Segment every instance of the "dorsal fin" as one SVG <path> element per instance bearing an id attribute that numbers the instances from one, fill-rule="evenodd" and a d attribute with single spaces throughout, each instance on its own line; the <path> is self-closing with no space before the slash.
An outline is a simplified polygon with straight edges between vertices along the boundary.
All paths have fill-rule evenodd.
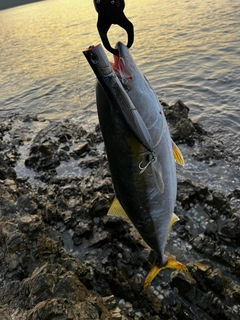
<path id="1" fill-rule="evenodd" d="M 121 205 L 117 198 L 115 197 L 111 206 L 109 209 L 107 214 L 110 215 L 115 216 L 122 217 L 128 220 L 129 220 L 129 218 Z"/>
<path id="2" fill-rule="evenodd" d="M 181 152 L 175 143 L 172 140 L 172 148 L 175 161 L 181 165 L 184 166 L 184 160 Z"/>

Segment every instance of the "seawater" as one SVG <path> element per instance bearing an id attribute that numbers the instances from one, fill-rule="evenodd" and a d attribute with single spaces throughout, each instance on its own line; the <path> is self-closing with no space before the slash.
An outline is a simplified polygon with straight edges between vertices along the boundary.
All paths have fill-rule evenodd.
<path id="1" fill-rule="evenodd" d="M 205 129 L 222 142 L 236 157 L 240 157 L 239 139 L 240 105 L 240 2 L 236 0 L 190 0 L 126 0 L 125 13 L 135 26 L 135 41 L 131 51 L 135 61 L 151 83 L 161 100 L 172 103 L 181 98 L 190 109 L 190 117 L 195 121 L 202 123 Z M 46 0 L 39 2 L 0 11 L 0 118 L 6 117 L 14 113 L 27 114 L 37 114 L 42 118 L 61 120 L 70 116 L 92 128 L 98 123 L 95 101 L 95 77 L 82 53 L 87 47 L 101 43 L 96 27 L 97 15 L 91 0 Z M 215 167 L 214 174 L 218 176 L 211 183 L 211 169 L 205 170 L 204 163 L 198 166 L 192 161 L 186 163 L 185 172 L 192 177 L 197 175 L 199 181 L 209 181 L 213 187 L 217 186 L 221 189 L 233 189 L 239 185 L 239 168 L 228 163 L 222 163 L 223 169 L 217 175 Z M 114 25 L 109 32 L 110 41 L 113 45 L 120 40 L 127 43 L 125 31 Z M 109 59 L 113 58 L 108 53 Z M 184 168 L 180 174 L 184 174 Z"/>

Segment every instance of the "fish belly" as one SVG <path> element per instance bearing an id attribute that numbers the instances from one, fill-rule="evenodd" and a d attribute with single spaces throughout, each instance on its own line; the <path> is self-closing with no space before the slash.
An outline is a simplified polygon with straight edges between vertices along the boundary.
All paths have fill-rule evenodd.
<path id="1" fill-rule="evenodd" d="M 140 81 L 138 81 L 138 85 L 134 85 L 128 93 L 129 96 L 145 123 L 145 124 L 148 129 L 154 145 L 154 152 L 158 162 L 160 163 L 161 173 L 164 186 L 163 193 L 156 189 L 155 180 L 148 177 L 147 181 L 147 190 L 151 190 L 150 203 L 150 213 L 155 226 L 156 236 L 158 239 L 158 244 L 160 248 L 161 256 L 163 256 L 167 238 L 168 237 L 169 227 L 176 200 L 177 186 L 176 168 L 172 150 L 172 143 L 169 131 L 162 107 L 157 98 L 155 93 L 144 78 L 139 76 Z"/>
<path id="2" fill-rule="evenodd" d="M 140 174 L 139 165 L 143 159 L 143 147 L 134 136 L 122 118 L 117 112 L 107 97 L 104 91 L 99 83 L 97 83 L 96 90 L 96 96 L 99 121 L 104 141 L 108 159 L 109 166 L 117 198 L 129 217 L 133 224 L 141 235 L 144 240 L 158 255 L 162 255 L 158 241 L 157 234 L 153 220 L 150 213 L 151 208 L 152 190 L 146 190 L 149 185 L 146 179 L 146 174 Z"/>

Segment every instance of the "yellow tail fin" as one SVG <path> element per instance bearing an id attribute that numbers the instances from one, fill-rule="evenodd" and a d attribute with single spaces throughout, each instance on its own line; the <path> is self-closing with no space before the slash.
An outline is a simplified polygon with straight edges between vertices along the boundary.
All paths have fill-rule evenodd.
<path id="1" fill-rule="evenodd" d="M 171 258 L 168 258 L 167 263 L 165 266 L 160 268 L 155 265 L 153 266 L 144 282 L 144 288 L 146 288 L 153 280 L 161 270 L 168 268 L 177 269 L 187 271 L 187 267 L 179 262 Z"/>

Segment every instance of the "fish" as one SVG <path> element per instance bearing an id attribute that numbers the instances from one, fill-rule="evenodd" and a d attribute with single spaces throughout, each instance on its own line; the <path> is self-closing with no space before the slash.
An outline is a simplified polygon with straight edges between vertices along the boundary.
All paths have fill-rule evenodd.
<path id="1" fill-rule="evenodd" d="M 119 56 L 114 56 L 114 63 L 110 63 L 101 45 L 92 46 L 83 52 L 97 78 L 96 89 L 96 99 L 99 122 L 105 145 L 110 170 L 116 196 L 109 210 L 108 214 L 121 216 L 130 220 L 146 243 L 152 250 L 154 257 L 154 263 L 144 282 L 145 289 L 162 269 L 169 268 L 187 270 L 185 265 L 165 255 L 165 248 L 168 236 L 172 225 L 178 218 L 173 212 L 176 200 L 177 187 L 176 168 L 175 160 L 183 166 L 184 162 L 181 152 L 171 139 L 164 113 L 156 94 L 148 81 L 141 72 L 135 63 L 128 48 L 119 41 L 116 46 Z"/>

